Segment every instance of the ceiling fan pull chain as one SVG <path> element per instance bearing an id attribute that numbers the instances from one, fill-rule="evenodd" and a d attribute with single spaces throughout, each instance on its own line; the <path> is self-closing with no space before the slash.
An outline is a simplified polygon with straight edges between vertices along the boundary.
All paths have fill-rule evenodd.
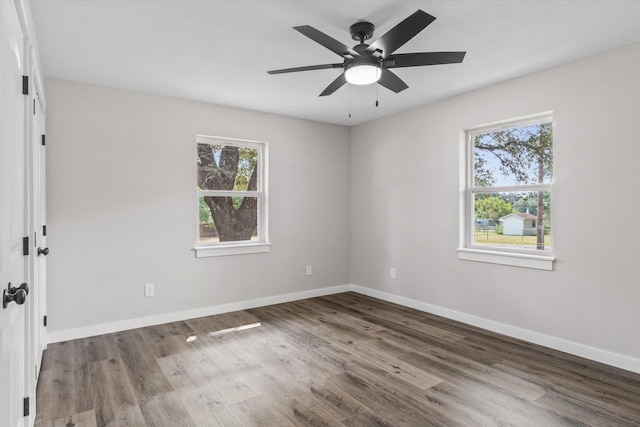
<path id="1" fill-rule="evenodd" d="M 374 85 L 376 86 L 376 97 L 375 106 L 378 107 L 379 105 L 379 99 L 378 92 L 379 86 L 378 84 Z"/>
<path id="2" fill-rule="evenodd" d="M 349 85 L 349 112 L 348 117 L 350 118 L 352 117 L 351 110 L 351 85 Z"/>

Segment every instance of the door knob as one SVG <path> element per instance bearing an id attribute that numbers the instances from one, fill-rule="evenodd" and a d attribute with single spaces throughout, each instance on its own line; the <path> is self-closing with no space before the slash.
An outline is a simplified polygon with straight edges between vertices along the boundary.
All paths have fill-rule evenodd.
<path id="1" fill-rule="evenodd" d="M 21 306 L 26 301 L 26 297 L 28 293 L 28 285 L 24 282 L 20 287 L 16 288 L 11 286 L 10 282 L 6 290 L 3 290 L 3 308 L 7 308 L 8 304 L 12 301 Z"/>
<path id="2" fill-rule="evenodd" d="M 49 248 L 47 247 L 46 247 L 43 249 L 39 247 L 37 252 L 39 257 L 42 253 L 45 256 L 47 256 L 49 252 Z"/>
<path id="3" fill-rule="evenodd" d="M 18 290 L 23 290 L 27 296 L 29 293 L 29 287 L 27 283 L 22 283 L 18 288 L 12 287 L 10 287 L 10 291 L 11 293 L 15 293 Z"/>

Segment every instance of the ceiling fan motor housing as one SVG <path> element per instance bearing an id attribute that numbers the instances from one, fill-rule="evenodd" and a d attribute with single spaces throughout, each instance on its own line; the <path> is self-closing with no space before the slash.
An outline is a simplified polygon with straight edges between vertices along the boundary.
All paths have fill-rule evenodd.
<path id="1" fill-rule="evenodd" d="M 366 40 L 368 40 L 372 38 L 375 28 L 374 24 L 366 21 L 362 21 L 354 24 L 350 27 L 350 33 L 353 40 L 359 41 L 362 43 Z"/>
<path id="2" fill-rule="evenodd" d="M 367 65 L 375 67 L 381 66 L 381 60 L 376 57 L 372 55 L 363 55 L 345 60 L 345 70 L 349 69 L 356 66 L 363 66 Z"/>

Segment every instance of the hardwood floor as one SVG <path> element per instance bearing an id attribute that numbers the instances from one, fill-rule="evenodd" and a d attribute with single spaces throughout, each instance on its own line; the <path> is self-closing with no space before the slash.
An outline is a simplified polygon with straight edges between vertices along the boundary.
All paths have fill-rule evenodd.
<path id="1" fill-rule="evenodd" d="M 432 426 L 640 426 L 640 375 L 590 361 L 407 308 L 353 293 L 347 293 L 52 344 L 46 350 L 38 383 L 36 426 Z"/>

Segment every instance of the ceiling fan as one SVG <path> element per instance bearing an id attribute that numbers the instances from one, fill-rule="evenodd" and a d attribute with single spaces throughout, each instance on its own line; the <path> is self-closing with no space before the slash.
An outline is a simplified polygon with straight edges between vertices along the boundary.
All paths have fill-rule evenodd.
<path id="1" fill-rule="evenodd" d="M 398 49 L 434 21 L 436 18 L 421 10 L 418 10 L 369 45 L 364 42 L 372 38 L 375 27 L 372 23 L 364 21 L 353 24 L 350 28 L 352 38 L 360 43 L 351 48 L 324 33 L 308 25 L 293 27 L 297 31 L 332 51 L 344 59 L 342 63 L 325 64 L 290 68 L 268 71 L 269 74 L 279 74 L 304 71 L 335 68 L 344 70 L 319 96 L 324 96 L 332 94 L 346 83 L 362 85 L 377 83 L 396 93 L 408 88 L 407 84 L 390 70 L 395 68 L 458 63 L 462 62 L 466 52 L 431 52 L 392 54 Z"/>

